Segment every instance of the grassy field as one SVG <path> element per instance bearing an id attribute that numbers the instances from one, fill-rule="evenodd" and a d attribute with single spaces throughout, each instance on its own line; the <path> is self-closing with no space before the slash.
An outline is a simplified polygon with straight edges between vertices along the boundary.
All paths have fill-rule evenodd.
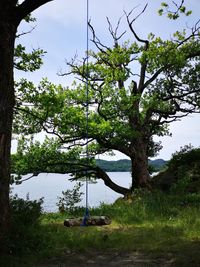
<path id="1" fill-rule="evenodd" d="M 111 225 L 99 227 L 77 227 L 67 228 L 62 225 L 65 218 L 83 216 L 84 210 L 80 208 L 72 213 L 44 213 L 40 218 L 39 224 L 29 231 L 28 235 L 18 237 L 19 241 L 14 252 L 8 257 L 1 259 L 0 266 L 41 266 L 36 263 L 47 261 L 50 262 L 56 259 L 60 261 L 65 260 L 66 254 L 70 254 L 75 256 L 81 253 L 87 253 L 93 251 L 110 252 L 117 251 L 121 253 L 134 252 L 141 253 L 153 259 L 158 258 L 164 258 L 173 260 L 171 266 L 191 266 L 195 267 L 200 266 L 200 216 L 199 195 L 188 195 L 184 196 L 166 195 L 157 192 L 153 193 L 138 194 L 132 201 L 118 201 L 112 205 L 107 205 L 103 204 L 98 208 L 94 209 L 90 209 L 90 215 L 102 215 L 109 216 L 112 220 Z"/>

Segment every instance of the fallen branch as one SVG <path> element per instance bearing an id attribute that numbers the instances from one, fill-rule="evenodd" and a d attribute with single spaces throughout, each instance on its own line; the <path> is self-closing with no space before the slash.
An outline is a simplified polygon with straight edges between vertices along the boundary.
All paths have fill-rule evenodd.
<path id="1" fill-rule="evenodd" d="M 103 216 L 91 216 L 93 217 L 89 217 L 86 221 L 86 225 L 89 226 L 98 226 L 107 225 L 111 224 L 111 219 L 107 218 L 109 217 Z M 66 219 L 64 222 L 64 226 L 68 227 L 77 226 L 81 226 L 83 222 L 83 218 L 81 217 L 77 218 Z"/>

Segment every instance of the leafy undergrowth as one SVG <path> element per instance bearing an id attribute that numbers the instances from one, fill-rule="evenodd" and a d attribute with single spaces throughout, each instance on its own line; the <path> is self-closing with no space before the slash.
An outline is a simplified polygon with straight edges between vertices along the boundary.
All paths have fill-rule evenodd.
<path id="1" fill-rule="evenodd" d="M 61 259 L 65 257 L 66 253 L 83 253 L 92 250 L 104 251 L 139 252 L 144 253 L 153 257 L 168 257 L 170 254 L 173 260 L 172 266 L 198 266 L 200 259 L 199 248 L 200 250 L 200 218 L 199 195 L 178 196 L 167 195 L 158 192 L 154 193 L 139 194 L 131 201 L 118 201 L 112 205 L 101 204 L 100 208 L 90 209 L 90 215 L 102 215 L 109 216 L 112 220 L 112 224 L 108 226 L 94 227 L 75 227 L 67 228 L 63 226 L 64 219 L 71 217 L 78 217 L 84 214 L 84 209 L 77 209 L 73 214 L 61 213 L 46 213 L 41 216 L 39 226 L 35 227 L 33 235 L 33 240 L 30 239 L 30 249 L 20 255 L 22 259 L 19 266 L 30 266 L 36 266 L 34 262 L 40 261 L 46 259 L 60 258 Z M 7 265 L 4 265 L 9 267 L 9 259 L 13 263 L 13 257 L 16 265 L 11 265 L 10 266 L 18 266 L 19 252 L 15 255 L 6 259 Z M 31 242 L 37 245 L 37 249 L 31 247 Z M 0 266 L 4 266 L 1 262 Z"/>

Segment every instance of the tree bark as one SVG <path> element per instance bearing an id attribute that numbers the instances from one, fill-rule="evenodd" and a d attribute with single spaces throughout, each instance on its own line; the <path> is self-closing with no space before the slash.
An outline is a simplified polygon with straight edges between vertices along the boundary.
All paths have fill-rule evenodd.
<path id="1" fill-rule="evenodd" d="M 2 241 L 9 231 L 10 223 L 9 194 L 10 172 L 10 155 L 11 143 L 12 125 L 14 102 L 14 89 L 13 66 L 14 48 L 14 44 L 16 32 L 16 26 L 8 20 L 6 21 L 0 20 L 0 212 L 1 216 L 0 223 L 0 246 L 2 243 Z"/>
<path id="2" fill-rule="evenodd" d="M 17 28 L 22 19 L 40 6 L 52 0 L 26 0 L 16 8 L 17 0 L 1 0 L 0 3 L 0 215 L 1 213 L 0 222 L 0 252 L 4 246 L 4 242 L 10 230 L 10 219 L 9 196 L 10 172 L 10 157 L 11 143 L 12 131 L 13 111 L 15 103 L 13 70 L 14 68 L 14 47 Z"/>
<path id="3" fill-rule="evenodd" d="M 134 145 L 134 146 L 136 153 L 133 154 L 135 155 L 131 158 L 132 166 L 132 190 L 134 190 L 136 188 L 143 187 L 150 188 L 150 177 L 148 167 L 148 160 L 146 148 L 148 146 L 141 140 L 143 139 L 138 139 Z"/>

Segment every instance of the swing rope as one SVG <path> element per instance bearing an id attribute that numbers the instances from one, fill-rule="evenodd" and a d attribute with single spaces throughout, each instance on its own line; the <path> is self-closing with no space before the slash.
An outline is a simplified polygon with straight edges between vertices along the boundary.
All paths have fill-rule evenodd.
<path id="1" fill-rule="evenodd" d="M 89 137 L 88 136 L 88 125 L 89 107 L 89 65 L 89 0 L 85 0 L 87 1 L 86 6 L 86 19 L 87 23 L 86 34 L 86 139 L 86 165 L 90 164 L 89 163 L 89 158 L 88 141 Z M 82 224 L 81 226 L 87 226 L 87 221 L 89 217 L 88 194 L 89 196 L 89 181 L 88 172 L 86 169 L 86 173 L 85 192 L 86 197 L 85 200 L 85 212 Z"/>

